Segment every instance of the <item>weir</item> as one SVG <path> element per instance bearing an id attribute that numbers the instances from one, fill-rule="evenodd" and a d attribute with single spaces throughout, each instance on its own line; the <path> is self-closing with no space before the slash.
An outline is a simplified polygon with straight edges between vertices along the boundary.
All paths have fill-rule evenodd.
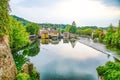
<path id="1" fill-rule="evenodd" d="M 94 49 L 103 53 L 108 54 L 106 55 L 111 56 L 119 60 L 120 62 L 120 56 L 113 54 L 111 53 L 113 52 L 108 51 L 105 46 L 106 45 L 104 45 L 100 43 L 95 43 L 91 40 L 93 39 L 89 39 L 89 40 L 86 38 L 87 39 L 83 38 L 82 39 L 80 38 L 79 42 Z"/>

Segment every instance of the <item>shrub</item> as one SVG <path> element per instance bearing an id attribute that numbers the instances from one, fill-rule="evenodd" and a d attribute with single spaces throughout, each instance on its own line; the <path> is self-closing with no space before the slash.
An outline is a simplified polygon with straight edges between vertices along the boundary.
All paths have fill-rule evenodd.
<path id="1" fill-rule="evenodd" d="M 104 80 L 120 80 L 120 63 L 116 62 L 113 62 L 109 61 L 104 65 L 106 66 L 99 66 L 97 69 L 98 74 L 101 76 L 103 76 Z"/>
<path id="2" fill-rule="evenodd" d="M 97 69 L 98 74 L 101 76 L 103 76 L 106 71 L 106 68 L 103 66 L 99 66 Z"/>
<path id="3" fill-rule="evenodd" d="M 28 74 L 24 73 L 20 73 L 16 76 L 16 80 L 30 80 L 30 76 Z"/>

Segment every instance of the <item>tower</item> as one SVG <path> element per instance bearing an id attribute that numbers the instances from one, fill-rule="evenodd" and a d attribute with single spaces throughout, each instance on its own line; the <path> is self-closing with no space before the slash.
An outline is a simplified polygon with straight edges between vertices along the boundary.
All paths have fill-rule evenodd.
<path id="1" fill-rule="evenodd" d="M 75 20 L 74 22 L 73 20 L 72 26 L 76 26 Z"/>

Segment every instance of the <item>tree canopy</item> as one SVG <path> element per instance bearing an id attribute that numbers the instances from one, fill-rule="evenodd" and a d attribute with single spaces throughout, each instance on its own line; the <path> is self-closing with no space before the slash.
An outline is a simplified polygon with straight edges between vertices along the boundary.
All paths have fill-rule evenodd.
<path id="1" fill-rule="evenodd" d="M 67 25 L 65 29 L 66 32 L 75 33 L 76 33 L 77 28 L 75 27 L 77 26 Z"/>
<path id="2" fill-rule="evenodd" d="M 8 33 L 9 27 L 8 23 L 9 21 L 9 13 L 8 15 L 9 9 L 9 3 L 8 5 L 9 0 L 0 0 L 0 37 L 4 37 L 3 36 L 8 34 L 9 32 Z"/>
<path id="3" fill-rule="evenodd" d="M 40 27 L 38 24 L 34 23 L 28 23 L 26 26 L 26 28 L 27 32 L 31 35 L 38 34 Z"/>
<path id="4" fill-rule="evenodd" d="M 29 35 L 26 31 L 26 29 L 21 22 L 19 22 L 15 19 L 12 17 L 11 16 L 9 21 L 10 31 L 10 45 L 11 49 L 17 49 L 23 47 L 27 45 L 29 41 Z"/>

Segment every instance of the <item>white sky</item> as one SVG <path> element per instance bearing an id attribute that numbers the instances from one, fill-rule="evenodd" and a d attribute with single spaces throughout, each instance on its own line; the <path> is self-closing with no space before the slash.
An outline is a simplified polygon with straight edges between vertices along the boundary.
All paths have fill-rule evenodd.
<path id="1" fill-rule="evenodd" d="M 94 25 L 102 27 L 107 26 L 111 23 L 116 26 L 118 24 L 118 20 L 120 20 L 120 7 L 110 6 L 108 6 L 102 3 L 101 0 L 44 0 L 46 1 L 40 0 L 12 0 L 10 1 L 10 5 L 12 12 L 10 14 L 16 15 L 23 18 L 27 19 L 27 20 L 39 23 L 53 23 L 62 24 L 60 23 L 66 24 L 70 24 L 74 21 L 76 22 L 77 26 L 81 26 Z"/>

